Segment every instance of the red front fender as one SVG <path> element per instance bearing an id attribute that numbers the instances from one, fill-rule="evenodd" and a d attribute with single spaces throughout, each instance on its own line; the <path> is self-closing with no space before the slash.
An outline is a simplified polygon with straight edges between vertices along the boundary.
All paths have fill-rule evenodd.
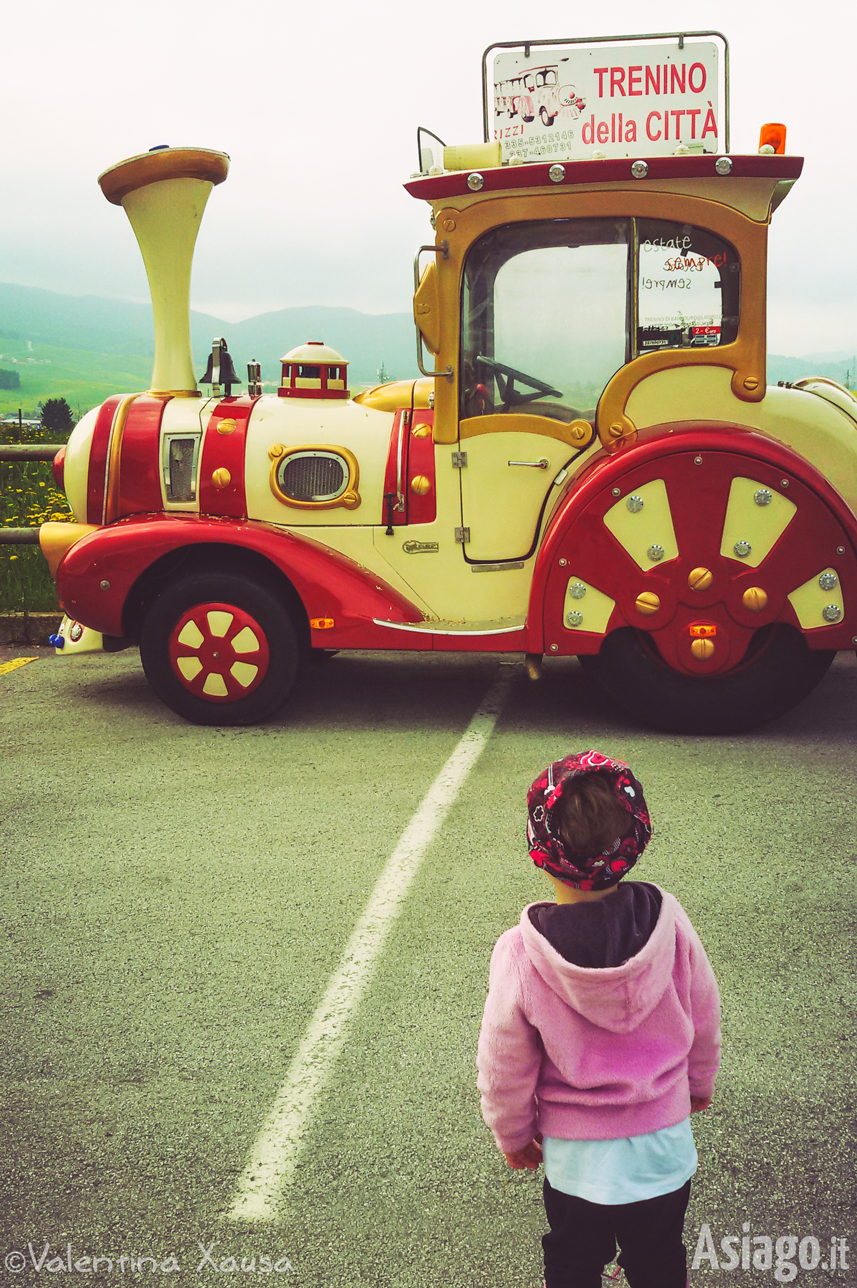
<path id="1" fill-rule="evenodd" d="M 198 551 L 207 545 L 247 551 L 260 556 L 287 578 L 299 596 L 310 621 L 316 618 L 333 619 L 334 627 L 314 633 L 313 643 L 323 647 L 375 647 L 390 633 L 373 625 L 373 619 L 412 623 L 424 620 L 422 612 L 379 577 L 344 555 L 307 536 L 251 520 L 240 521 L 188 515 L 176 516 L 150 515 L 121 521 L 85 536 L 70 548 L 57 568 L 56 581 L 62 607 L 70 617 L 106 635 L 124 635 L 123 618 L 127 602 L 138 582 L 160 559 L 184 550 Z"/>

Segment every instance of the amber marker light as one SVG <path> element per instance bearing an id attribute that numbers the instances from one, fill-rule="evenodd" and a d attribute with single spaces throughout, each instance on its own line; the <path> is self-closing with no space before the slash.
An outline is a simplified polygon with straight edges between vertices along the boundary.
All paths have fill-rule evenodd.
<path id="1" fill-rule="evenodd" d="M 334 629 L 335 623 L 334 619 L 326 617 L 320 617 L 318 618 L 310 619 L 310 628 L 316 630 Z"/>
<path id="2" fill-rule="evenodd" d="M 717 632 L 717 627 L 713 624 L 694 624 L 689 627 L 689 632 L 692 638 L 704 638 L 716 636 Z"/>
<path id="3" fill-rule="evenodd" d="M 785 153 L 786 135 L 786 126 L 781 123 L 767 123 L 761 127 L 759 142 L 759 152 L 768 151 L 780 155 Z"/>

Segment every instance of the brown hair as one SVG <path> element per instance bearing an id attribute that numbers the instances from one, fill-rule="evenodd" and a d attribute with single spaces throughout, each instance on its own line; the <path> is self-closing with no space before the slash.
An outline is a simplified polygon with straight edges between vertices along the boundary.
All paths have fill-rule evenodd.
<path id="1" fill-rule="evenodd" d="M 606 774 L 592 772 L 574 776 L 564 784 L 562 792 L 551 812 L 554 824 L 562 842 L 572 856 L 593 857 L 610 849 L 618 839 L 627 833 L 632 822 L 631 817 L 618 800 L 613 783 Z"/>

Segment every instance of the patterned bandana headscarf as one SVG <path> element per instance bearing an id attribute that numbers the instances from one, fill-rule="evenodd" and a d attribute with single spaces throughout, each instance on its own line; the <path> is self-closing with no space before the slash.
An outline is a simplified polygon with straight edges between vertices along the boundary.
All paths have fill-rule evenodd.
<path id="1" fill-rule="evenodd" d="M 626 764 L 592 750 L 569 755 L 547 767 L 537 778 L 528 792 L 528 814 L 527 837 L 530 855 L 536 865 L 569 885 L 584 891 L 605 889 L 617 883 L 636 862 L 651 837 L 651 822 L 641 786 Z M 617 841 L 607 852 L 593 856 L 570 853 L 563 842 L 553 819 L 553 810 L 561 795 L 564 784 L 578 775 L 597 771 L 612 783 L 619 802 L 630 816 L 631 827 L 627 835 Z"/>

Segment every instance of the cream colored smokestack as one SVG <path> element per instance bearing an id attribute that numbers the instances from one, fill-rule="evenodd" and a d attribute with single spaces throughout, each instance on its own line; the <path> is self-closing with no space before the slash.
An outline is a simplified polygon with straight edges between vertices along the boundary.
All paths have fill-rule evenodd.
<path id="1" fill-rule="evenodd" d="M 155 355 L 151 392 L 192 395 L 197 393 L 192 356 L 189 319 L 191 267 L 194 247 L 201 219 L 211 188 L 226 178 L 229 165 L 227 154 L 203 149 L 165 148 L 130 158 L 105 171 L 97 180 L 106 198 L 125 209 L 141 249 L 151 290 L 155 336 Z"/>

